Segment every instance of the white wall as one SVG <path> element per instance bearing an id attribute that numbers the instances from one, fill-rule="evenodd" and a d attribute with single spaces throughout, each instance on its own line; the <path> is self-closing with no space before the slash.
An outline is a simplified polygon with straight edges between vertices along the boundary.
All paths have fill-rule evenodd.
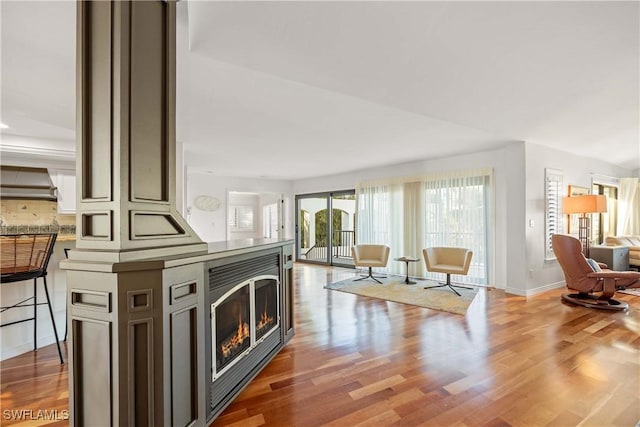
<path id="1" fill-rule="evenodd" d="M 490 269 L 489 284 L 499 288 L 506 288 L 508 283 L 520 281 L 525 267 L 524 238 L 524 143 L 518 142 L 509 145 L 505 148 L 439 159 L 427 160 L 361 170 L 349 173 L 299 180 L 294 183 L 294 193 L 298 194 L 353 189 L 358 182 L 373 179 L 409 176 L 430 173 L 475 168 L 492 168 L 494 172 L 495 205 L 494 218 L 494 248 L 493 265 Z M 510 256 L 507 263 L 507 252 Z"/>
<path id="2" fill-rule="evenodd" d="M 496 186 L 496 193 L 504 192 L 504 196 L 507 200 L 504 217 L 496 222 L 497 233 L 506 235 L 503 240 L 505 247 L 498 248 L 499 252 L 496 264 L 505 270 L 506 283 L 504 288 L 508 293 L 523 294 L 526 285 L 525 276 L 526 267 L 525 222 L 526 213 L 525 204 L 526 181 L 525 168 L 525 143 L 505 148 L 505 180 L 500 181 L 501 189 Z M 497 246 L 501 246 L 498 241 Z"/>
<path id="3" fill-rule="evenodd" d="M 44 138 L 26 137 L 2 133 L 0 136 L 0 163 L 3 165 L 8 165 L 30 167 L 41 167 L 54 169 L 75 170 L 76 166 L 75 147 L 75 141 L 71 140 L 43 139 Z"/>
<path id="4" fill-rule="evenodd" d="M 527 143 L 526 148 L 526 221 L 528 225 L 526 229 L 526 254 L 525 285 L 523 289 L 518 288 L 518 294 L 529 295 L 541 292 L 554 287 L 564 286 L 564 277 L 561 269 L 556 261 L 545 261 L 545 218 L 546 214 L 545 197 L 545 168 L 553 168 L 563 172 L 563 184 L 565 193 L 568 185 L 576 185 L 591 189 L 593 175 L 601 175 L 618 178 L 627 176 L 631 176 L 632 171 L 601 161 L 575 155 L 543 146 Z M 528 226 L 531 220 L 534 226 Z"/>
<path id="5" fill-rule="evenodd" d="M 186 207 L 190 213 L 185 216 L 190 225 L 203 241 L 207 242 L 227 240 L 227 224 L 228 206 L 227 193 L 233 191 L 238 192 L 271 193 L 284 194 L 284 209 L 285 214 L 284 223 L 285 228 L 283 237 L 290 239 L 293 235 L 293 185 L 291 181 L 281 180 L 273 180 L 253 178 L 221 177 L 199 171 L 187 169 Z M 214 212 L 200 211 L 193 206 L 194 198 L 200 195 L 208 195 L 218 198 L 221 202 L 220 208 Z"/>

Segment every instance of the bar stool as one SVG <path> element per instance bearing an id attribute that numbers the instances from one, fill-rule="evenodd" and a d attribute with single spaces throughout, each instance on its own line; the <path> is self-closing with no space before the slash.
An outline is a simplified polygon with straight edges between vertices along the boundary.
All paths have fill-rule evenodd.
<path id="1" fill-rule="evenodd" d="M 33 279 L 33 296 L 25 299 L 13 305 L 0 308 L 0 313 L 13 308 L 33 306 L 33 317 L 1 324 L 2 327 L 33 320 L 34 324 L 34 350 L 37 350 L 37 305 L 48 305 L 61 364 L 64 363 L 46 280 L 47 268 L 58 233 L 35 234 L 0 235 L 0 269 L 1 275 L 0 284 L 9 283 Z M 43 277 L 46 302 L 37 303 L 37 280 Z M 33 304 L 24 304 L 32 300 Z"/>

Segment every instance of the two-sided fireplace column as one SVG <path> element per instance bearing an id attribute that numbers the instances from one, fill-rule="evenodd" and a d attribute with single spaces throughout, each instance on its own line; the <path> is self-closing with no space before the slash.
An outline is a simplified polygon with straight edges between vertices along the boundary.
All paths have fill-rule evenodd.
<path id="1" fill-rule="evenodd" d="M 206 253 L 207 248 L 175 209 L 175 36 L 176 4 L 174 0 L 130 1 L 81 1 L 77 1 L 77 217 L 76 247 L 61 266 L 67 270 L 69 339 L 70 414 L 73 425 L 205 425 L 203 382 L 196 373 L 204 370 L 202 344 L 193 338 L 204 334 L 203 294 L 204 278 L 202 263 L 168 269 L 160 259 Z M 178 386 L 182 391 L 178 394 L 170 391 Z"/>

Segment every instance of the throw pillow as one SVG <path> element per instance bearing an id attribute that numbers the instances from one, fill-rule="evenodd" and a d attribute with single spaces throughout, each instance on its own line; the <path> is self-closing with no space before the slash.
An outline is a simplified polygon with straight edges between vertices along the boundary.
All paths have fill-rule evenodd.
<path id="1" fill-rule="evenodd" d="M 602 271 L 597 261 L 593 260 L 595 259 L 588 258 L 587 260 L 590 266 L 594 272 L 600 272 Z"/>

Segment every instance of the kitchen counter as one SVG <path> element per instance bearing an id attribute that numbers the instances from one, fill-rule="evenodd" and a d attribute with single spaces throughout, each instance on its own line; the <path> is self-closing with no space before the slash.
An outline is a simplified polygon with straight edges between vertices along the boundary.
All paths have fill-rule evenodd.
<path id="1" fill-rule="evenodd" d="M 65 234 L 61 235 L 59 233 L 56 237 L 56 243 L 67 242 L 75 242 L 76 238 L 75 234 Z M 2 234 L 2 236 L 16 236 L 27 235 L 25 236 L 44 234 L 50 234 L 48 233 L 19 233 L 17 234 Z M 23 239 L 19 238 L 15 240 L 17 244 L 25 244 L 29 245 L 33 243 L 31 239 Z"/>
<path id="2" fill-rule="evenodd" d="M 56 242 L 75 242 L 76 238 L 75 234 L 58 234 L 56 238 Z M 24 234 L 32 234 L 30 233 L 8 233 L 4 234 L 3 232 L 3 235 Z M 41 234 L 39 233 L 33 233 L 36 234 Z"/>
<path id="3" fill-rule="evenodd" d="M 30 224 L 8 225 L 5 224 L 0 226 L 0 234 L 15 234 L 38 233 L 49 233 L 53 232 L 58 233 L 59 236 L 63 235 L 74 236 L 75 239 L 76 228 L 75 225 L 44 225 Z"/>

